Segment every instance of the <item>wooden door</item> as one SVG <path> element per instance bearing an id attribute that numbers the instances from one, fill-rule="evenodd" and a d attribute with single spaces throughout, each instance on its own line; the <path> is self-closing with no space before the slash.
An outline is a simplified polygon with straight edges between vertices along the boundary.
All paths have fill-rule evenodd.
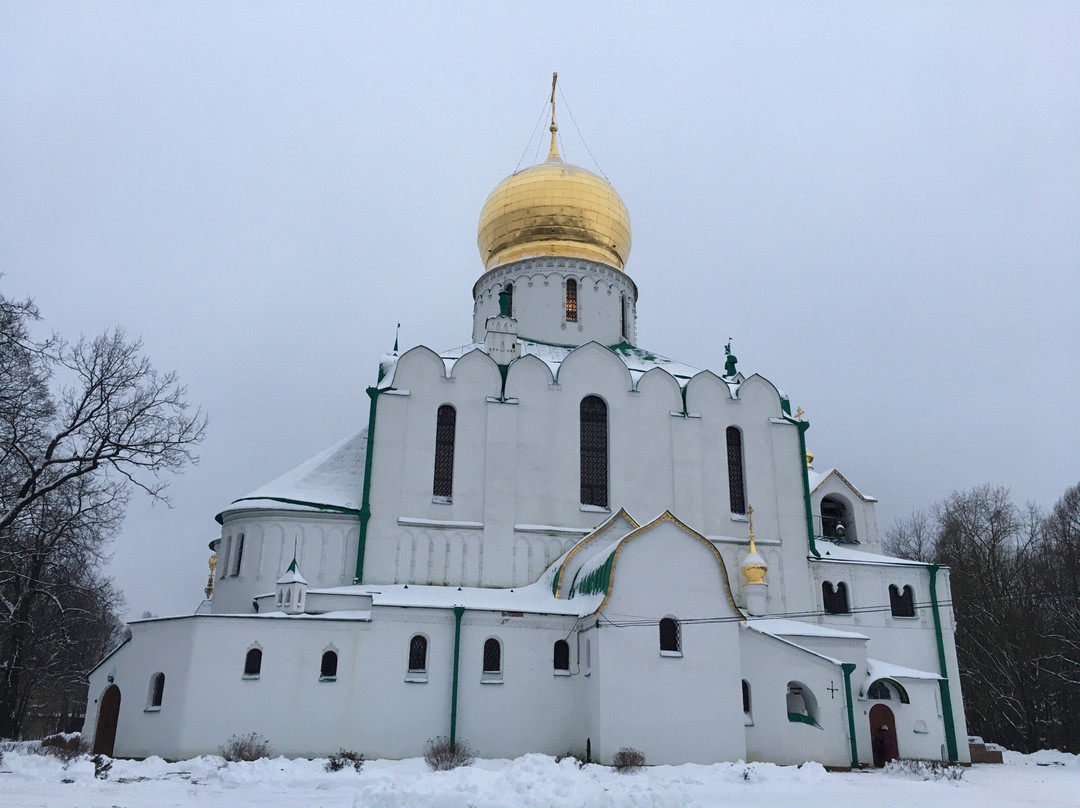
<path id="1" fill-rule="evenodd" d="M 895 719 L 893 712 L 889 707 L 883 704 L 875 704 L 871 709 L 869 715 L 874 762 L 875 767 L 883 767 L 887 761 L 899 758 Z"/>
<path id="2" fill-rule="evenodd" d="M 121 696 L 119 688 L 114 683 L 106 689 L 101 698 L 100 702 L 93 749 L 93 753 L 113 756 L 116 733 L 117 729 Z"/>

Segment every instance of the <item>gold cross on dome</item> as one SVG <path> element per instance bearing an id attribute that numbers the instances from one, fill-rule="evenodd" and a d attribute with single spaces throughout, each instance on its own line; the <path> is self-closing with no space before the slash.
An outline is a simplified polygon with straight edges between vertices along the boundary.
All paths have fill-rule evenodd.
<path id="1" fill-rule="evenodd" d="M 801 422 L 802 418 L 805 413 L 805 411 L 800 405 L 797 409 L 795 414 L 797 419 Z"/>

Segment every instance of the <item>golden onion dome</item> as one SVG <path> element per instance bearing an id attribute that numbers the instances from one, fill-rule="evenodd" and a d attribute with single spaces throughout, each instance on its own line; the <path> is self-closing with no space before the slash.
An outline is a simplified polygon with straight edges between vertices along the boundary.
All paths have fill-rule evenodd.
<path id="1" fill-rule="evenodd" d="M 528 257 L 551 256 L 587 259 L 623 269 L 631 247 L 631 230 L 628 210 L 616 191 L 605 179 L 585 169 L 563 162 L 556 148 L 553 122 L 551 147 L 547 161 L 509 176 L 496 186 L 483 206 L 478 224 L 478 246 L 486 270 Z"/>

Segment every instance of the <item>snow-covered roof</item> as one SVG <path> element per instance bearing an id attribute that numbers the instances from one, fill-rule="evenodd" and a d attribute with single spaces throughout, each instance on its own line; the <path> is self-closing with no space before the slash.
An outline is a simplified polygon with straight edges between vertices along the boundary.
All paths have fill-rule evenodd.
<path id="1" fill-rule="evenodd" d="M 774 618 L 752 618 L 747 620 L 747 627 L 771 636 L 784 637 L 802 636 L 807 637 L 832 638 L 859 640 L 869 640 L 866 635 L 795 620 Z"/>
<path id="2" fill-rule="evenodd" d="M 811 494 L 816 493 L 817 491 L 830 476 L 835 476 L 858 497 L 864 501 L 869 502 L 875 502 L 879 501 L 875 497 L 864 494 L 837 469 L 835 468 L 830 468 L 823 472 L 818 472 L 812 469 L 807 470 Z"/>
<path id="3" fill-rule="evenodd" d="M 877 679 L 919 679 L 938 680 L 942 678 L 939 674 L 910 668 L 877 659 L 867 658 L 868 675 L 867 686 Z"/>
<path id="4" fill-rule="evenodd" d="M 218 514 L 217 518 L 220 523 L 224 514 L 234 511 L 263 508 L 310 511 L 330 511 L 358 515 L 361 502 L 367 446 L 367 428 L 341 441 L 249 494 L 235 500 Z"/>
<path id="5" fill-rule="evenodd" d="M 853 549 L 848 546 L 835 544 L 819 539 L 816 544 L 821 556 L 817 558 L 811 557 L 811 560 L 822 562 L 837 562 L 924 567 L 928 565 L 921 562 Z"/>
<path id="6" fill-rule="evenodd" d="M 625 363 L 635 383 L 645 373 L 659 366 L 672 375 L 682 387 L 693 377 L 703 371 L 699 369 L 637 347 L 622 343 L 608 348 Z M 537 342 L 519 338 L 518 342 L 522 356 L 531 354 L 542 360 L 548 367 L 553 375 L 557 374 L 561 364 L 571 352 L 575 350 L 575 346 L 563 346 Z M 439 354 L 445 363 L 447 375 L 451 372 L 454 362 L 473 350 L 487 351 L 484 343 L 474 343 L 443 351 Z M 727 382 L 734 392 L 738 386 L 736 382 Z"/>
<path id="7" fill-rule="evenodd" d="M 308 590 L 308 597 L 320 594 L 371 595 L 373 606 L 429 608 L 452 608 L 460 605 L 469 610 L 484 611 L 500 611 L 572 616 L 577 617 L 594 613 L 603 599 L 603 594 L 596 596 L 580 596 L 571 600 L 557 599 L 552 595 L 551 581 L 543 578 L 536 583 L 521 587 L 507 588 L 456 587 L 409 584 L 377 585 L 360 584 L 340 587 Z"/>

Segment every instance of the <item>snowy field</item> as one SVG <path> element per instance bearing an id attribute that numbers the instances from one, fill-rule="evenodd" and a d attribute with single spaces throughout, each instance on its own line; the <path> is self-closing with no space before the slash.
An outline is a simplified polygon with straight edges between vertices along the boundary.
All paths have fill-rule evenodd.
<path id="1" fill-rule="evenodd" d="M 1056 752 L 1023 755 L 1007 752 L 1005 765 L 981 765 L 965 770 L 960 781 L 933 780 L 876 771 L 831 774 L 815 763 L 791 768 L 762 764 L 657 766 L 626 775 L 598 765 L 580 768 L 573 762 L 535 754 L 514 760 L 486 760 L 453 772 L 430 773 L 422 759 L 367 762 L 359 775 L 350 769 L 334 773 L 324 772 L 324 762 L 280 759 L 226 764 L 220 757 L 205 757 L 173 764 L 154 758 L 142 762 L 115 761 L 107 780 L 94 779 L 94 766 L 86 757 L 65 767 L 61 760 L 10 750 L 0 765 L 0 806 L 24 808 L 167 808 L 174 806 L 237 808 L 459 808 L 489 806 L 564 808 L 621 807 L 749 806 L 775 808 L 875 808 L 933 806 L 940 808 L 1003 806 L 1080 807 L 1080 757 Z"/>

